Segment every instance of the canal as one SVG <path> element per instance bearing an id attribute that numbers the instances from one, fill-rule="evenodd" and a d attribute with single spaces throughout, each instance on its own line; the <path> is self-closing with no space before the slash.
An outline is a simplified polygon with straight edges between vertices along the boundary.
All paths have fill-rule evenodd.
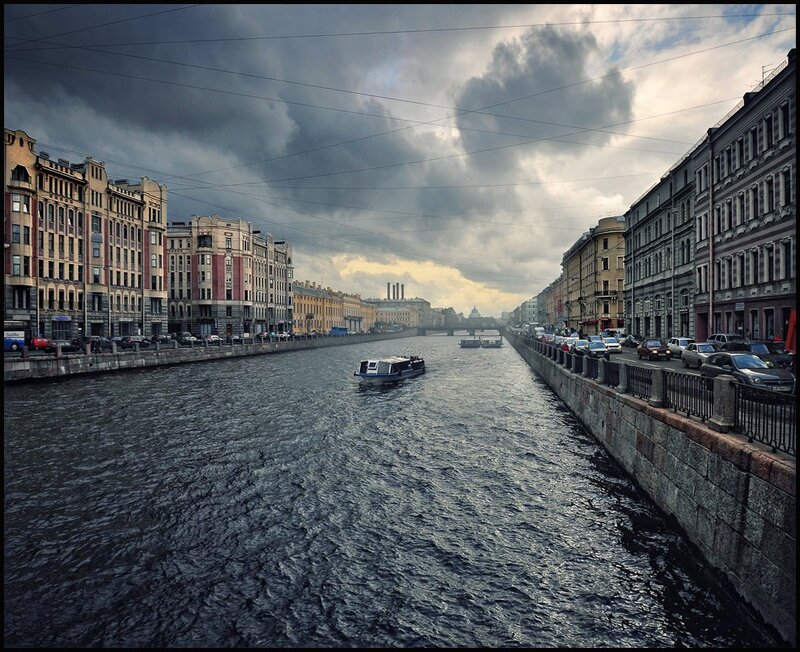
<path id="1" fill-rule="evenodd" d="M 4 387 L 4 644 L 16 647 L 775 647 L 781 644 L 729 595 L 690 547 L 508 344 L 501 349 L 459 349 L 459 337 L 429 336 Z M 400 353 L 423 355 L 428 373 L 389 388 L 362 388 L 352 375 L 360 359 Z"/>

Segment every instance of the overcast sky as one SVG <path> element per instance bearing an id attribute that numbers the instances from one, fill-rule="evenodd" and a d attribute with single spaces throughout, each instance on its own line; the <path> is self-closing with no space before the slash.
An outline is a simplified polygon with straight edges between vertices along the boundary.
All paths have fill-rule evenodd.
<path id="1" fill-rule="evenodd" d="M 176 5 L 167 4 L 89 5 L 4 4 L 4 127 L 25 130 L 50 157 L 79 162 L 89 155 L 105 162 L 111 179 L 149 177 L 167 185 L 169 221 L 182 221 L 194 214 L 242 218 L 294 245 L 295 277 L 368 297 L 384 297 L 387 282 L 405 283 L 405 293 L 466 314 L 475 306 L 484 315 L 499 316 L 542 290 L 559 275 L 562 253 L 602 217 L 621 215 L 796 46 L 795 5 L 457 5 Z"/>

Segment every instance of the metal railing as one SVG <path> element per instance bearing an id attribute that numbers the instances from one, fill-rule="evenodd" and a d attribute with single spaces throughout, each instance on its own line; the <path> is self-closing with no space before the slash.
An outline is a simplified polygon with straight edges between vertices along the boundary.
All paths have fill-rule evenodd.
<path id="1" fill-rule="evenodd" d="M 586 375 L 593 379 L 597 379 L 598 373 L 598 359 L 589 357 L 587 356 L 585 361 L 586 371 Z"/>
<path id="2" fill-rule="evenodd" d="M 627 365 L 627 377 L 628 391 L 634 395 L 647 400 L 651 398 L 652 388 L 652 370 L 647 368 L 631 365 Z"/>
<path id="3" fill-rule="evenodd" d="M 795 396 L 781 394 L 773 390 L 750 387 L 735 383 L 735 418 L 733 431 L 747 436 L 749 441 L 756 441 L 771 447 L 773 452 L 779 450 L 796 457 L 796 425 Z"/>
<path id="4" fill-rule="evenodd" d="M 666 406 L 672 408 L 674 412 L 684 413 L 688 416 L 700 417 L 701 421 L 706 421 L 711 417 L 713 409 L 713 392 L 707 388 L 705 380 L 698 376 L 689 374 L 664 370 L 666 393 Z"/>
<path id="5" fill-rule="evenodd" d="M 620 363 L 608 361 L 605 365 L 605 371 L 604 384 L 614 387 L 619 386 L 620 378 Z"/>
<path id="6" fill-rule="evenodd" d="M 582 374 L 583 372 L 584 360 L 584 356 L 575 354 L 576 355 L 570 354 L 573 358 L 573 371 L 578 374 Z"/>

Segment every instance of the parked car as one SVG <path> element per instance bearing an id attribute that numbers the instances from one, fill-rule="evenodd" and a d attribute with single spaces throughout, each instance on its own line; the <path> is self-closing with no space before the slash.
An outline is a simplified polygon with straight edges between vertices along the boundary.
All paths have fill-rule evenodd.
<path id="1" fill-rule="evenodd" d="M 604 357 L 607 361 L 610 357 L 609 352 L 605 345 L 602 341 L 589 341 L 586 349 L 586 353 L 588 357 L 595 358 L 599 358 Z"/>
<path id="2" fill-rule="evenodd" d="M 707 336 L 707 341 L 719 343 L 721 345 L 735 340 L 742 341 L 746 341 L 747 338 L 743 335 L 736 333 L 715 333 Z"/>
<path id="3" fill-rule="evenodd" d="M 586 354 L 586 350 L 589 344 L 589 341 L 585 339 L 579 339 L 575 341 L 571 347 L 570 352 L 573 354 L 582 355 Z"/>
<path id="4" fill-rule="evenodd" d="M 214 334 L 209 334 L 204 337 L 205 341 L 209 344 L 219 344 L 222 342 L 222 338 L 218 335 Z"/>
<path id="5" fill-rule="evenodd" d="M 47 350 L 51 342 L 48 338 L 36 336 L 31 339 L 29 347 L 34 350 Z"/>
<path id="6" fill-rule="evenodd" d="M 120 348 L 125 349 L 133 349 L 138 343 L 139 349 L 145 349 L 151 347 L 151 341 L 141 336 L 130 336 L 124 336 L 119 344 Z"/>
<path id="7" fill-rule="evenodd" d="M 721 350 L 729 352 L 749 352 L 756 355 L 772 366 L 777 367 L 790 369 L 794 369 L 794 354 L 785 350 L 783 342 L 778 342 L 766 340 L 749 341 L 742 341 L 736 340 L 722 345 Z"/>
<path id="8" fill-rule="evenodd" d="M 617 338 L 612 336 L 604 337 L 603 342 L 610 353 L 622 353 L 622 346 L 620 340 Z"/>
<path id="9" fill-rule="evenodd" d="M 766 362 L 754 354 L 743 352 L 726 352 L 722 351 L 710 355 L 705 363 L 701 364 L 700 373 L 701 378 L 705 378 L 708 387 L 713 388 L 713 378 L 724 375 L 731 375 L 739 382 L 749 386 L 779 391 L 783 393 L 793 393 L 795 386 L 795 376 L 786 369 L 768 367 Z"/>
<path id="10" fill-rule="evenodd" d="M 672 354 L 665 341 L 660 339 L 649 338 L 642 341 L 637 350 L 637 357 L 640 359 L 646 358 L 650 360 L 657 360 L 662 358 L 666 360 L 671 360 Z"/>
<path id="11" fill-rule="evenodd" d="M 700 369 L 701 365 L 705 362 L 710 355 L 721 350 L 720 345 L 715 342 L 703 342 L 699 343 L 695 342 L 688 345 L 681 355 L 682 364 L 684 368 L 693 368 Z"/>
<path id="12" fill-rule="evenodd" d="M 169 335 L 158 334 L 157 335 L 153 335 L 150 339 L 153 344 L 160 343 L 164 343 L 172 341 L 172 339 Z"/>
<path id="13" fill-rule="evenodd" d="M 668 346 L 674 358 L 681 358 L 683 352 L 688 345 L 695 342 L 694 338 L 682 337 L 674 337 L 669 339 Z"/>
<path id="14" fill-rule="evenodd" d="M 50 353 L 54 353 L 57 351 L 57 347 L 60 346 L 62 353 L 77 352 L 81 351 L 82 349 L 79 345 L 69 340 L 63 339 L 52 339 L 45 350 Z"/>

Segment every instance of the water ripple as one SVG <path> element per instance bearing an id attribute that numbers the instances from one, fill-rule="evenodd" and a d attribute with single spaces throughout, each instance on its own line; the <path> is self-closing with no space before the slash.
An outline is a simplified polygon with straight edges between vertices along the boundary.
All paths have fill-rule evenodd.
<path id="1" fill-rule="evenodd" d="M 5 645 L 15 647 L 775 647 L 777 641 L 717 585 L 703 563 L 509 346 L 499 350 L 461 350 L 455 338 L 432 336 L 402 341 L 402 348 L 425 356 L 429 373 L 390 388 L 362 388 L 351 375 L 360 358 L 395 353 L 376 343 L 5 388 Z"/>

